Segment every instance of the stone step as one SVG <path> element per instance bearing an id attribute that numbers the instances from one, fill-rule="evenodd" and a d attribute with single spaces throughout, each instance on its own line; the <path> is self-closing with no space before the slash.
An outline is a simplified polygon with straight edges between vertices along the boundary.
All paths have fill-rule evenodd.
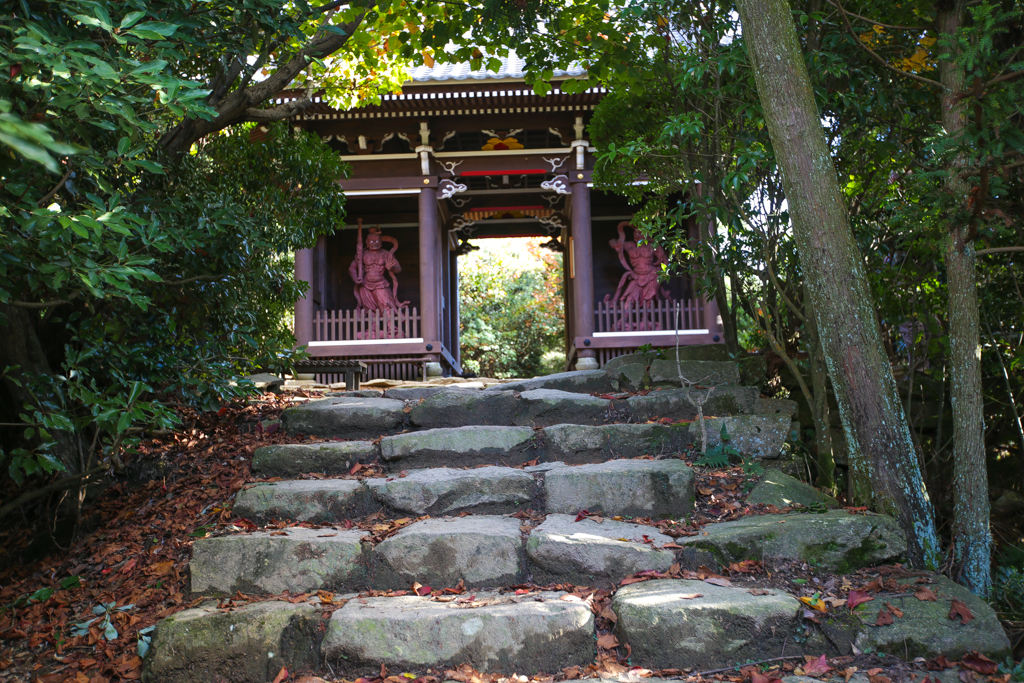
<path id="1" fill-rule="evenodd" d="M 525 566 L 519 520 L 511 517 L 481 515 L 464 517 L 429 519 L 414 523 L 378 544 L 373 550 L 375 565 L 374 585 L 381 588 L 406 588 L 415 582 L 438 587 L 452 587 L 461 581 L 468 587 L 495 587 L 519 583 L 524 580 Z"/>
<path id="2" fill-rule="evenodd" d="M 594 616 L 587 603 L 560 592 L 532 592 L 522 595 L 470 591 L 459 596 L 371 598 L 354 596 L 332 614 L 325 633 L 317 600 L 298 604 L 282 601 L 256 602 L 222 611 L 213 604 L 177 613 L 158 622 L 144 666 L 144 682 L 177 683 L 214 680 L 268 682 L 285 666 L 292 672 L 309 671 L 352 677 L 378 672 L 382 664 L 394 671 L 414 672 L 468 664 L 484 672 L 529 675 L 589 664 L 594 656 Z M 852 655 L 854 646 L 865 652 L 892 654 L 902 659 L 946 657 L 953 661 L 974 650 L 998 662 L 1010 654 L 1010 643 L 993 609 L 983 600 L 942 576 L 924 573 L 897 579 L 899 593 L 878 593 L 851 612 L 844 606 L 831 606 L 820 627 L 802 619 L 801 604 L 792 596 L 778 589 L 761 590 L 689 580 L 654 580 L 618 588 L 610 605 L 616 616 L 615 635 L 630 649 L 632 665 L 648 668 L 722 669 L 787 655 Z M 877 613 L 887 602 L 901 612 L 889 626 L 875 626 Z M 962 601 L 973 617 L 967 624 L 949 618 L 953 599 Z M 937 599 L 925 602 L 910 595 L 924 581 Z M 807 683 L 814 679 L 785 678 L 786 683 Z"/>
<path id="3" fill-rule="evenodd" d="M 680 460 L 615 460 L 602 463 L 576 466 L 556 467 L 544 473 L 544 508 L 546 512 L 575 514 L 580 511 L 601 512 L 608 516 L 639 516 L 657 518 L 684 518 L 694 510 L 694 475 L 692 469 Z"/>
<path id="4" fill-rule="evenodd" d="M 797 405 L 792 401 L 760 398 L 757 388 L 722 384 L 714 388 L 708 397 L 706 389 L 662 389 L 620 400 L 547 388 L 524 391 L 455 389 L 447 388 L 419 400 L 401 401 L 390 398 L 362 398 L 332 397 L 314 400 L 286 409 L 281 416 L 287 433 L 351 439 L 374 438 L 411 429 L 453 428 L 478 425 L 540 427 L 562 424 L 597 425 L 612 423 L 640 423 L 662 419 L 689 420 L 697 415 L 696 399 L 703 400 L 704 415 L 718 417 L 744 415 L 792 417 Z"/>
<path id="5" fill-rule="evenodd" d="M 458 666 L 466 662 L 481 671 L 524 675 L 559 671 L 564 667 L 586 665 L 594 659 L 594 615 L 586 603 L 561 599 L 566 594 L 548 592 L 523 596 L 493 593 L 477 593 L 473 602 L 458 602 L 455 595 L 449 603 L 423 597 L 367 598 L 352 600 L 332 615 L 322 647 L 323 654 L 335 671 L 352 675 L 380 668 L 380 664 L 401 671 Z"/>
<path id="6" fill-rule="evenodd" d="M 503 383 L 490 386 L 484 391 L 508 391 L 525 392 L 540 389 L 551 389 L 569 392 L 588 394 L 595 393 L 606 393 L 619 390 L 610 375 L 602 370 L 584 370 L 559 373 L 534 378 Z"/>
<path id="7" fill-rule="evenodd" d="M 195 540 L 191 565 L 191 590 L 197 594 L 230 595 L 237 591 L 252 595 L 295 594 L 324 590 L 406 589 L 415 582 L 439 588 L 452 587 L 461 582 L 468 587 L 498 587 L 532 580 L 536 583 L 575 581 L 585 586 L 596 582 L 608 586 L 635 572 L 647 569 L 666 570 L 678 560 L 691 569 L 713 561 L 712 555 L 690 550 L 675 552 L 656 548 L 672 541 L 653 527 L 612 521 L 575 520 L 574 515 L 552 515 L 524 538 L 520 520 L 507 516 L 477 515 L 426 519 L 413 523 L 373 547 L 363 531 L 292 527 L 272 532 L 257 532 Z"/>
<path id="8" fill-rule="evenodd" d="M 143 680 L 149 683 L 194 683 L 198 681 L 223 681 L 261 683 L 272 681 L 283 667 L 293 670 L 317 669 L 321 658 L 318 646 L 322 620 L 312 604 L 280 602 L 257 602 L 228 611 L 216 609 L 216 605 L 185 610 L 165 618 L 157 624 L 149 651 L 144 661 Z"/>
<path id="9" fill-rule="evenodd" d="M 256 449 L 252 461 L 252 471 L 266 477 L 290 477 L 303 473 L 316 472 L 332 475 L 347 474 L 355 464 L 372 462 L 379 457 L 379 449 L 373 441 L 338 441 L 306 444 L 285 444 L 266 446 Z"/>
<path id="10" fill-rule="evenodd" d="M 489 426 L 475 425 L 457 428 L 437 428 L 382 438 L 380 446 L 382 460 L 393 469 L 420 468 L 446 465 L 471 466 L 482 464 L 496 464 L 509 465 L 522 464 L 537 457 L 537 436 L 532 428 L 525 427 Z"/>
<path id="11" fill-rule="evenodd" d="M 348 586 L 360 587 L 368 585 L 368 550 L 361 541 L 364 532 L 357 530 L 312 529 L 300 527 L 291 527 L 278 532 L 259 532 L 202 539 L 195 542 L 190 563 L 191 589 L 194 593 L 228 595 L 241 591 L 246 594 L 267 595 L 282 594 L 285 590 L 298 594 L 327 588 L 336 589 Z"/>
<path id="12" fill-rule="evenodd" d="M 442 468 L 413 470 L 404 477 L 366 479 L 365 483 L 377 501 L 390 509 L 410 514 L 439 516 L 456 514 L 463 511 L 472 511 L 478 514 L 491 513 L 510 513 L 530 506 L 538 495 L 540 482 L 529 472 L 507 467 L 481 467 L 467 470 Z"/>
<path id="13" fill-rule="evenodd" d="M 322 480 L 297 480 L 260 484 L 244 489 L 238 493 L 233 508 L 233 514 L 237 517 L 246 518 L 258 523 L 266 523 L 272 520 L 284 520 L 319 523 L 337 522 L 368 513 L 373 502 L 368 488 L 358 480 L 326 479 Z"/>
<path id="14" fill-rule="evenodd" d="M 864 567 L 901 561 L 905 558 L 907 547 L 905 537 L 892 517 L 869 513 L 852 514 L 841 510 L 831 510 L 825 513 L 797 512 L 786 514 L 753 515 L 733 521 L 707 525 L 701 535 L 677 539 L 678 544 L 708 550 L 722 566 L 747 559 L 766 560 L 804 560 L 813 566 L 838 573 L 846 573 Z"/>
<path id="15" fill-rule="evenodd" d="M 625 423 L 596 425 L 556 424 L 539 430 L 528 427 L 474 425 L 450 428 L 438 428 L 383 437 L 378 443 L 369 441 L 346 441 L 264 446 L 255 451 L 252 466 L 253 472 L 266 477 L 284 477 L 313 472 L 331 475 L 345 474 L 357 463 L 368 463 L 380 458 L 389 470 L 396 471 L 443 466 L 470 467 L 482 465 L 520 465 L 532 460 L 559 461 L 569 464 L 600 463 L 611 459 L 678 454 L 701 440 L 699 421 L 687 424 Z M 723 426 L 729 438 L 727 444 L 744 456 L 771 459 L 779 456 L 790 434 L 791 421 L 787 414 L 765 416 L 748 415 L 706 419 L 709 446 L 720 445 Z"/>
<path id="16" fill-rule="evenodd" d="M 749 661 L 757 661 L 779 656 L 797 629 L 800 601 L 784 592 L 772 590 L 765 595 L 754 595 L 744 588 L 724 587 L 693 580 L 660 580 L 629 585 L 618 590 L 611 604 L 616 616 L 616 636 L 631 647 L 631 663 L 647 668 L 691 668 L 709 670 Z M 800 646 L 790 642 L 789 654 L 799 654 Z"/>
<path id="17" fill-rule="evenodd" d="M 617 583 L 627 576 L 645 570 L 667 571 L 676 561 L 675 553 L 658 547 L 673 542 L 672 538 L 659 533 L 654 527 L 607 520 L 600 523 L 590 519 L 576 521 L 573 515 L 550 514 L 545 521 L 530 532 L 526 547 L 527 558 L 538 569 L 533 572 L 533 581 L 538 584 L 570 582 L 579 585 L 593 585 L 595 577 Z"/>
<path id="18" fill-rule="evenodd" d="M 542 511 L 575 514 L 583 509 L 612 516 L 684 517 L 694 508 L 694 476 L 689 466 L 679 459 L 654 460 L 636 459 L 572 466 L 559 462 L 524 469 L 490 466 L 473 469 L 434 468 L 409 471 L 399 476 L 358 480 L 343 479 L 299 480 L 264 483 L 245 489 L 238 494 L 233 510 L 235 515 L 261 523 L 277 520 L 335 523 L 383 508 L 399 514 L 454 514 L 460 512 L 511 512 L 529 507 Z"/>

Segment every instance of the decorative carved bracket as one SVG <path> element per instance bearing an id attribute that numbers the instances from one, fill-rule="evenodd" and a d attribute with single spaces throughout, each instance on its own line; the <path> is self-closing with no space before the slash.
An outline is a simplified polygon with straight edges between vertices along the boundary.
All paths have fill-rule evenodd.
<path id="1" fill-rule="evenodd" d="M 439 182 L 438 186 L 439 198 L 442 199 L 448 199 L 452 197 L 457 193 L 465 192 L 468 188 L 468 186 L 464 184 L 460 184 L 450 179 L 444 179 Z"/>
<path id="2" fill-rule="evenodd" d="M 563 174 L 555 177 L 549 181 L 545 181 L 541 183 L 541 188 L 549 191 L 553 191 L 560 195 L 567 195 L 572 193 L 572 190 L 569 184 L 567 176 Z"/>
<path id="3" fill-rule="evenodd" d="M 454 176 L 455 175 L 454 170 L 456 167 L 462 164 L 464 160 L 457 161 L 437 161 L 446 171 Z"/>
<path id="4" fill-rule="evenodd" d="M 569 157 L 567 156 L 560 158 L 551 158 L 543 157 L 544 162 L 548 163 L 551 167 L 551 173 L 556 174 L 562 165 L 567 161 Z"/>
<path id="5" fill-rule="evenodd" d="M 466 219 L 463 214 L 459 214 L 452 217 L 452 231 L 457 232 L 463 232 L 468 235 L 472 232 L 472 228 L 477 221 Z"/>
<path id="6" fill-rule="evenodd" d="M 549 236 L 556 235 L 563 229 L 568 227 L 564 221 L 564 216 L 559 213 L 555 213 L 547 217 L 539 217 L 539 222 Z"/>

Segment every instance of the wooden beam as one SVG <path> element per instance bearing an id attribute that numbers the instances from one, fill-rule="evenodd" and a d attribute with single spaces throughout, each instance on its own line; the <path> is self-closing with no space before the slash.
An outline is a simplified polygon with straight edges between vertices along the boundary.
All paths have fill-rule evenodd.
<path id="1" fill-rule="evenodd" d="M 593 258 L 590 216 L 590 193 L 585 180 L 572 182 L 576 175 L 575 171 L 570 176 L 572 187 L 571 203 L 572 207 L 571 218 L 571 247 L 569 257 L 571 261 L 571 273 L 573 277 L 573 297 L 574 333 L 580 337 L 590 337 L 594 330 Z M 580 359 L 596 357 L 594 351 L 577 343 L 577 354 Z"/>
<path id="2" fill-rule="evenodd" d="M 648 344 L 655 348 L 675 347 L 675 336 L 674 331 L 633 334 L 618 334 L 609 336 L 589 337 L 576 336 L 573 346 L 580 354 L 591 349 L 616 348 L 635 348 Z M 714 335 L 709 331 L 699 331 L 679 330 L 679 346 L 717 343 L 713 340 Z"/>
<path id="3" fill-rule="evenodd" d="M 440 341 L 414 340 L 400 340 L 368 340 L 358 344 L 342 343 L 318 342 L 308 347 L 307 351 L 313 358 L 336 357 L 383 356 L 391 355 L 402 357 L 431 354 L 443 346 Z M 426 350 L 428 345 L 432 347 L 431 351 Z"/>
<path id="4" fill-rule="evenodd" d="M 421 333 L 424 338 L 437 339 L 441 337 L 440 322 L 439 259 L 441 254 L 440 229 L 438 221 L 437 191 L 436 186 L 425 186 L 419 196 L 419 252 Z M 437 362 L 440 344 L 433 351 L 434 362 Z"/>

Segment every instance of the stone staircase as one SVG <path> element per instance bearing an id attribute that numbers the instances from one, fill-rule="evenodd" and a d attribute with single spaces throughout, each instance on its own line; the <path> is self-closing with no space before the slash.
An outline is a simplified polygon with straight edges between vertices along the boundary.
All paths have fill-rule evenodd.
<path id="1" fill-rule="evenodd" d="M 653 669 L 715 669 L 783 654 L 844 654 L 869 648 L 905 656 L 957 656 L 971 649 L 999 657 L 1010 647 L 990 607 L 955 584 L 935 577 L 939 602 L 903 601 L 903 620 L 917 629 L 910 638 L 865 625 L 851 612 L 814 626 L 798 599 L 779 585 L 723 579 L 720 567 L 750 559 L 761 563 L 804 561 L 833 576 L 903 559 L 906 542 L 891 518 L 824 509 L 827 497 L 771 469 L 747 499 L 784 507 L 792 501 L 815 505 L 820 514 L 756 515 L 706 526 L 699 532 L 677 533 L 695 509 L 695 473 L 678 455 L 700 439 L 693 403 L 679 384 L 676 364 L 633 356 L 617 359 L 601 370 L 565 373 L 478 390 L 434 387 L 391 388 L 382 395 L 331 396 L 286 409 L 281 419 L 287 433 L 345 440 L 263 447 L 252 458 L 253 475 L 273 480 L 240 491 L 232 514 L 259 529 L 196 540 L 190 565 L 192 593 L 212 600 L 162 620 L 155 632 L 143 675 L 146 681 L 272 681 L 282 667 L 350 678 L 391 672 L 435 673 L 467 663 L 480 671 L 529 675 L 587 666 L 596 660 L 598 630 L 611 630 L 628 651 L 629 665 Z M 794 403 L 761 398 L 756 388 L 740 384 L 750 369 L 739 363 L 699 357 L 717 351 L 697 348 L 683 364 L 683 374 L 715 388 L 703 407 L 710 435 L 718 440 L 724 424 L 731 446 L 766 463 L 779 456 L 790 433 Z M 976 617 L 950 637 L 948 621 L 934 623 L 927 610 L 955 598 L 966 602 Z M 612 595 L 610 606 L 598 609 L 593 595 Z M 239 593 L 268 599 L 234 603 Z M 376 520 L 358 529 L 351 520 Z"/>

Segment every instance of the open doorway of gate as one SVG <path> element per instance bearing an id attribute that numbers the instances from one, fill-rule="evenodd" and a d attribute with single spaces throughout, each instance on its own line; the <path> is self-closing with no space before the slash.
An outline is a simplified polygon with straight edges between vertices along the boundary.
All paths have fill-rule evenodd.
<path id="1" fill-rule="evenodd" d="M 464 371 L 482 377 L 507 378 L 526 378 L 563 371 L 566 355 L 563 271 L 563 255 L 542 245 L 554 241 L 545 237 L 488 237 L 471 240 L 475 249 L 459 258 L 459 302 L 461 361 Z"/>

